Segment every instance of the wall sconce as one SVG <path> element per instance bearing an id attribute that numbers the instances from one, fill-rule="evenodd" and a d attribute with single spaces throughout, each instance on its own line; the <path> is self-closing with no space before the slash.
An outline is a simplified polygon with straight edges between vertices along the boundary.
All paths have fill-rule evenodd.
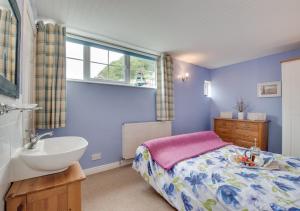
<path id="1" fill-rule="evenodd" d="M 178 75 L 178 79 L 181 79 L 183 82 L 189 79 L 189 73 L 183 73 L 185 74 Z"/>

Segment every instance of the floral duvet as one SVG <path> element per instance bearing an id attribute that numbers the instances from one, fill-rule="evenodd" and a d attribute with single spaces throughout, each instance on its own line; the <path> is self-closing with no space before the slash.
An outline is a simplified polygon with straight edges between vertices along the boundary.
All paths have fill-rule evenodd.
<path id="1" fill-rule="evenodd" d="M 258 210 L 289 211 L 300 211 L 300 158 L 285 157 L 281 155 L 268 152 L 262 152 L 263 159 L 267 161 L 273 156 L 281 165 L 281 170 L 269 170 L 242 168 L 231 165 L 227 158 L 238 150 L 242 153 L 246 149 L 230 145 L 214 151 L 189 159 L 179 162 L 171 169 L 167 171 L 162 168 L 153 160 L 147 148 L 143 146 L 138 147 L 133 164 L 133 168 L 140 173 L 145 180 L 174 207 L 178 210 L 195 211 L 207 210 L 212 211 L 235 210 L 247 211 Z"/>

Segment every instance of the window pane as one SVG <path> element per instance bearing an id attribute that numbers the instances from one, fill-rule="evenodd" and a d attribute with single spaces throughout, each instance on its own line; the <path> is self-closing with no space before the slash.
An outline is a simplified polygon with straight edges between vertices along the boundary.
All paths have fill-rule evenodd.
<path id="1" fill-rule="evenodd" d="M 109 72 L 108 65 L 106 65 L 95 63 L 90 63 L 90 77 L 94 79 L 97 79 L 108 80 L 108 74 Z"/>
<path id="2" fill-rule="evenodd" d="M 83 45 L 71 42 L 68 42 L 67 40 L 66 45 L 66 57 L 79 59 L 83 60 Z"/>
<path id="3" fill-rule="evenodd" d="M 121 81 L 125 81 L 125 70 L 123 65 L 119 65 L 119 64 L 117 65 L 110 65 L 109 68 L 109 80 Z"/>
<path id="4" fill-rule="evenodd" d="M 112 51 L 109 51 L 109 79 L 111 80 L 120 81 L 124 81 L 125 79 L 125 56 L 124 54 Z"/>
<path id="5" fill-rule="evenodd" d="M 136 86 L 156 87 L 155 86 L 156 74 L 156 61 L 141 58 L 133 56 L 130 56 L 130 83 Z"/>
<path id="6" fill-rule="evenodd" d="M 124 65 L 124 61 L 125 55 L 122 53 L 115 52 L 111 51 L 109 51 L 109 64 L 112 65 Z"/>
<path id="7" fill-rule="evenodd" d="M 92 62 L 96 62 L 106 64 L 108 64 L 108 50 L 100 49 L 101 48 L 90 47 L 90 61 Z"/>
<path id="8" fill-rule="evenodd" d="M 66 61 L 66 77 L 69 79 L 83 79 L 83 61 L 79 60 L 71 59 L 67 58 Z"/>

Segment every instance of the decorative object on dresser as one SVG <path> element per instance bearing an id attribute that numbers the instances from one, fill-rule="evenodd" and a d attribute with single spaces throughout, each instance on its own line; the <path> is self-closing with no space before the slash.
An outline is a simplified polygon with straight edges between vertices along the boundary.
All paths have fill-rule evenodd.
<path id="1" fill-rule="evenodd" d="M 233 117 L 233 116 L 232 112 L 220 112 L 220 116 L 221 118 L 232 119 Z"/>
<path id="2" fill-rule="evenodd" d="M 245 111 L 248 107 L 248 105 L 244 102 L 243 98 L 239 98 L 241 99 L 237 101 L 235 108 L 237 109 L 238 113 L 238 119 L 243 120 L 245 115 L 244 113 Z"/>
<path id="3" fill-rule="evenodd" d="M 62 210 L 77 211 L 81 211 L 81 181 L 86 178 L 78 162 L 76 162 L 65 171 L 58 173 L 29 179 L 18 181 L 13 183 L 8 192 L 5 199 L 6 201 L 6 211 L 55 211 Z"/>
<path id="4" fill-rule="evenodd" d="M 267 150 L 268 146 L 268 125 L 269 121 L 260 121 L 240 120 L 234 119 L 214 118 L 214 130 L 224 141 L 231 142 L 236 145 L 243 147 L 249 148 L 255 145 L 255 141 L 258 147 L 262 150 Z"/>
<path id="5" fill-rule="evenodd" d="M 248 112 L 247 115 L 247 119 L 250 120 L 255 121 L 259 120 L 262 121 L 266 121 L 266 113 L 252 113 Z"/>
<path id="6" fill-rule="evenodd" d="M 260 97 L 280 97 L 281 95 L 281 81 L 275 81 L 273 82 L 269 82 L 259 83 L 257 86 L 257 96 Z"/>

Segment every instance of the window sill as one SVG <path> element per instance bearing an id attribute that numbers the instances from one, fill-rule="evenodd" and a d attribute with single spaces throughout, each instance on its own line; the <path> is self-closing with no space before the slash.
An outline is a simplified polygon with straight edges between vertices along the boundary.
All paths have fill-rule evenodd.
<path id="1" fill-rule="evenodd" d="M 65 81 L 84 83 L 101 84 L 107 85 L 122 86 L 136 88 L 154 89 L 158 89 L 155 87 L 148 87 L 136 86 L 125 83 L 118 82 L 114 82 L 100 81 L 85 80 L 69 79 L 68 79 Z"/>

